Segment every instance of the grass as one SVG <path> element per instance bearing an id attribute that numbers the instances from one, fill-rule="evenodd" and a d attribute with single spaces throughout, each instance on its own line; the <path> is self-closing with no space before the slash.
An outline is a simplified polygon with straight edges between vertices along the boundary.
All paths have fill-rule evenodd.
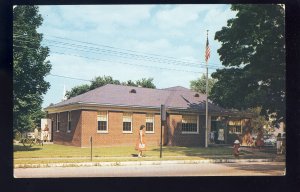
<path id="1" fill-rule="evenodd" d="M 171 147 L 167 146 L 163 147 L 163 158 L 161 159 L 159 158 L 160 152 L 160 148 L 157 146 L 149 146 L 144 153 L 147 156 L 143 158 L 134 158 L 137 153 L 133 146 L 116 146 L 112 147 L 98 147 L 93 148 L 93 162 L 121 161 L 128 161 L 167 160 L 196 160 L 203 159 L 206 157 L 215 157 L 217 158 L 221 156 L 226 157 L 232 157 L 232 149 L 227 147 L 212 147 L 208 148 L 196 147 Z M 90 148 L 82 148 L 71 146 L 58 145 L 54 144 L 50 144 L 42 146 L 35 145 L 31 147 L 25 147 L 22 145 L 14 145 L 14 164 L 31 164 L 54 163 L 65 163 L 90 162 Z"/>

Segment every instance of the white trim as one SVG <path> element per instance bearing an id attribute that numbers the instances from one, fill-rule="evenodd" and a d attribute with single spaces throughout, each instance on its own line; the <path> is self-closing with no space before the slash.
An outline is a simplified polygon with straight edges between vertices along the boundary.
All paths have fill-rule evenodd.
<path id="1" fill-rule="evenodd" d="M 199 134 L 199 132 L 180 132 L 183 134 Z"/>
<path id="2" fill-rule="evenodd" d="M 109 132 L 107 131 L 103 131 L 97 130 L 98 135 L 99 134 L 103 134 L 103 133 L 107 134 Z"/>
<path id="3" fill-rule="evenodd" d="M 61 131 L 59 130 L 60 118 L 60 113 L 56 113 L 56 132 L 57 132 Z"/>
<path id="4" fill-rule="evenodd" d="M 122 133 L 128 134 L 132 134 L 134 132 L 130 131 L 123 131 Z"/>

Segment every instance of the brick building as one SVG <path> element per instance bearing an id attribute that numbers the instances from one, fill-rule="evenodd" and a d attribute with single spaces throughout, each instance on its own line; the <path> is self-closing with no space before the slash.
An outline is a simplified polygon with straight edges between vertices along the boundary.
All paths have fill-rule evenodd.
<path id="1" fill-rule="evenodd" d="M 53 142 L 57 144 L 72 145 L 80 147 L 89 147 L 90 137 L 93 137 L 93 146 L 134 145 L 138 137 L 138 131 L 141 124 L 146 125 L 146 141 L 148 145 L 159 145 L 160 141 L 161 124 L 160 117 L 160 107 L 162 103 L 166 106 L 167 118 L 163 130 L 163 145 L 190 146 L 205 146 L 205 134 L 205 95 L 190 90 L 183 87 L 174 87 L 163 89 L 155 89 L 136 87 L 109 84 L 53 105 L 46 108 L 48 118 L 51 119 L 52 138 Z M 224 133 L 224 143 L 228 142 L 229 134 L 241 133 L 245 120 L 246 116 L 231 110 L 227 110 L 220 107 L 209 102 L 208 131 L 223 129 Z"/>

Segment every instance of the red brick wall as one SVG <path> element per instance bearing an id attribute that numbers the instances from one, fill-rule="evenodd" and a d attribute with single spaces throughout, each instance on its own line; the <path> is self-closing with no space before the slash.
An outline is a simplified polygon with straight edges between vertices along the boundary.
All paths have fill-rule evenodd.
<path id="1" fill-rule="evenodd" d="M 82 147 L 90 147 L 90 137 L 93 136 L 93 146 L 106 146 L 123 145 L 132 146 L 134 147 L 136 142 L 138 138 L 138 134 L 140 126 L 146 124 L 146 113 L 133 113 L 132 120 L 132 133 L 123 133 L 123 112 L 116 112 L 108 111 L 108 133 L 97 133 L 97 111 L 82 111 L 82 121 L 83 125 L 82 134 Z M 145 139 L 148 145 L 158 145 L 160 137 L 160 116 L 155 114 L 154 130 L 156 131 L 153 133 L 146 133 Z"/>
<path id="2" fill-rule="evenodd" d="M 67 134 L 67 125 L 68 121 L 67 112 L 60 113 L 60 131 L 56 133 L 56 114 L 49 114 L 48 117 L 54 119 L 53 134 L 54 143 L 57 144 L 71 145 L 83 147 L 90 147 L 90 137 L 93 136 L 93 146 L 115 146 L 119 145 L 132 146 L 134 147 L 136 142 L 138 139 L 138 133 L 141 124 L 146 125 L 146 113 L 133 113 L 132 122 L 132 133 L 123 133 L 123 113 L 110 111 L 108 113 L 108 133 L 98 133 L 97 130 L 98 123 L 97 122 L 97 111 L 77 110 L 72 112 L 72 121 L 71 132 Z M 170 114 L 167 119 L 167 123 L 163 130 L 163 144 L 166 145 L 166 144 L 176 146 L 204 146 L 203 123 L 203 118 L 199 118 L 200 123 L 199 134 L 181 134 L 181 126 L 182 116 L 180 115 Z M 145 138 L 147 145 L 152 146 L 159 146 L 160 142 L 160 132 L 161 130 L 160 115 L 155 113 L 154 120 L 154 133 L 146 133 Z"/>
<path id="3" fill-rule="evenodd" d="M 60 115 L 60 125 L 59 132 L 55 131 L 57 130 L 57 123 L 56 114 L 49 114 L 48 117 L 49 118 L 54 120 L 53 125 L 53 143 L 56 144 L 72 145 L 77 146 L 81 146 L 81 120 L 82 122 L 81 115 L 81 111 L 79 110 L 74 110 L 76 111 L 71 111 L 71 131 L 67 133 L 68 119 L 68 112 L 61 112 Z"/>
<path id="4" fill-rule="evenodd" d="M 199 130 L 200 133 L 198 134 L 182 134 L 181 128 L 182 126 L 182 115 L 172 114 L 170 114 L 168 118 L 168 145 L 175 146 L 203 146 L 203 140 L 201 132 L 201 127 Z M 201 125 L 201 117 L 199 120 L 199 124 Z"/>

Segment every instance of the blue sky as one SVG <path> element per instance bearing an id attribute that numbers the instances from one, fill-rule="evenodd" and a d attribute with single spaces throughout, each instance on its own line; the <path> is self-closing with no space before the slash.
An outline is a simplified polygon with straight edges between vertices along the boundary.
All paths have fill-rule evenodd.
<path id="1" fill-rule="evenodd" d="M 214 40 L 214 33 L 226 25 L 227 20 L 234 17 L 236 13 L 230 10 L 230 5 L 204 5 L 96 5 L 40 6 L 40 13 L 44 20 L 38 31 L 44 34 L 43 45 L 47 45 L 50 49 L 50 55 L 48 59 L 52 65 L 51 74 L 71 77 L 90 80 L 97 76 L 111 76 L 119 81 L 135 80 L 152 77 L 157 88 L 164 88 L 174 86 L 181 86 L 189 88 L 190 81 L 198 78 L 206 71 L 203 66 L 206 38 L 206 32 L 208 28 L 211 53 L 209 73 L 214 72 L 218 67 L 222 67 L 217 53 L 220 43 Z M 48 75 L 45 79 L 52 85 L 44 97 L 43 108 L 52 103 L 57 103 L 62 100 L 64 87 L 68 90 L 77 85 L 89 84 L 89 82 Z"/>

